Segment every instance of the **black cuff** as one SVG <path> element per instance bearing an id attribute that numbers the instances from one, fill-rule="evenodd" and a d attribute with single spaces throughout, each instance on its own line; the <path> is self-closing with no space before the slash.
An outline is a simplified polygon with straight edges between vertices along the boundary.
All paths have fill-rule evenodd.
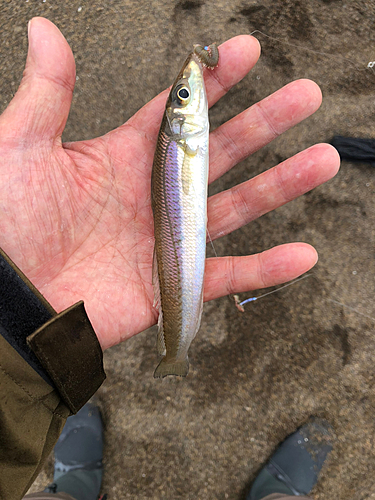
<path id="1" fill-rule="evenodd" d="M 81 302 L 58 314 L 25 276 L 0 248 L 0 333 L 25 360 L 45 381 L 58 390 L 62 399 L 73 413 L 77 412 L 97 390 L 105 378 L 103 366 L 103 354 L 97 338 Z"/>

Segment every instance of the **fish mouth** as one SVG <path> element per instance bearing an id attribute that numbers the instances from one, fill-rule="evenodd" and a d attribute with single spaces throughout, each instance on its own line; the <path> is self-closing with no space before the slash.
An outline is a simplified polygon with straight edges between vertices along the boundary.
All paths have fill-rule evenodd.
<path id="1" fill-rule="evenodd" d="M 196 54 L 192 53 L 190 53 L 184 63 L 172 87 L 174 87 L 177 82 L 182 78 L 189 79 L 193 72 L 194 73 L 198 73 L 202 74 L 202 64 Z"/>

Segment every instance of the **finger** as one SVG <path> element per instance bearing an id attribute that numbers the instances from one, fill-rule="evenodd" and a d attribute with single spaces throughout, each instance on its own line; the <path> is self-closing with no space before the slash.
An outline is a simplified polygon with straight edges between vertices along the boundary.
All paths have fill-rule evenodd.
<path id="1" fill-rule="evenodd" d="M 320 89 L 315 83 L 309 80 L 298 80 L 287 85 L 273 94 L 252 106 L 218 128 L 210 134 L 210 169 L 209 182 L 212 182 L 241 161 L 270 142 L 275 138 L 312 114 L 319 108 L 322 98 Z"/>
<path id="2" fill-rule="evenodd" d="M 206 69 L 204 75 L 209 106 L 211 106 L 221 98 L 231 88 L 246 76 L 258 60 L 260 53 L 260 45 L 257 39 L 249 35 L 240 35 L 229 40 L 219 46 L 219 64 L 215 69 L 211 70 Z M 168 88 L 147 104 L 126 123 L 125 126 L 130 124 L 134 127 L 138 128 L 142 134 L 149 136 L 155 137 L 159 130 L 169 90 Z"/>
<path id="3" fill-rule="evenodd" d="M 219 62 L 217 67 L 212 70 L 205 69 L 205 83 L 209 106 L 210 108 L 235 85 L 244 78 L 255 65 L 259 58 L 261 49 L 259 42 L 255 37 L 248 35 L 239 35 L 231 39 L 219 46 Z"/>
<path id="4" fill-rule="evenodd" d="M 56 26 L 45 18 L 33 18 L 29 23 L 29 46 L 25 70 L 19 89 L 6 110 L 0 118 L 0 137 L 8 137 L 35 142 L 41 140 L 54 140 L 62 134 L 69 112 L 75 80 L 75 66 L 73 54 L 67 42 Z"/>
<path id="5" fill-rule="evenodd" d="M 304 243 L 294 243 L 278 246 L 259 254 L 243 257 L 224 257 L 207 259 L 204 289 L 204 301 L 212 300 L 225 295 L 274 286 L 296 278 L 313 267 L 317 261 L 317 253 L 313 247 Z"/>
<path id="6" fill-rule="evenodd" d="M 327 144 L 318 144 L 301 152 L 262 174 L 230 189 L 210 197 L 208 201 L 208 230 L 212 240 L 227 234 L 257 218 L 283 205 L 332 178 L 337 173 L 340 163 L 340 158 L 335 148 Z"/>

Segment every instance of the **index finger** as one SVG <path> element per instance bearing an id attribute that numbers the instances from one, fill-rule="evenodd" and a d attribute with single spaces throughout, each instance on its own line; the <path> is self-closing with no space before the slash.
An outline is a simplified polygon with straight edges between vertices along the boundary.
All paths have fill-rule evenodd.
<path id="1" fill-rule="evenodd" d="M 261 48 L 258 40 L 254 37 L 250 35 L 240 35 L 231 39 L 219 46 L 219 62 L 217 67 L 212 70 L 206 68 L 204 76 L 209 107 L 211 107 L 235 85 L 245 77 L 254 66 L 259 59 Z"/>

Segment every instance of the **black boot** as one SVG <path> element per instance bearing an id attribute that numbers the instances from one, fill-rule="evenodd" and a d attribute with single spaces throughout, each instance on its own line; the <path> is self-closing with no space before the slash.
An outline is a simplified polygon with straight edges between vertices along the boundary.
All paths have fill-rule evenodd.
<path id="1" fill-rule="evenodd" d="M 301 496 L 309 494 L 317 482 L 319 473 L 329 453 L 332 449 L 332 428 L 327 421 L 320 419 L 314 419 L 300 428 L 286 439 L 278 448 L 264 468 L 260 471 L 253 484 L 246 500 L 259 500 L 273 493 L 281 493 L 293 496 Z"/>

